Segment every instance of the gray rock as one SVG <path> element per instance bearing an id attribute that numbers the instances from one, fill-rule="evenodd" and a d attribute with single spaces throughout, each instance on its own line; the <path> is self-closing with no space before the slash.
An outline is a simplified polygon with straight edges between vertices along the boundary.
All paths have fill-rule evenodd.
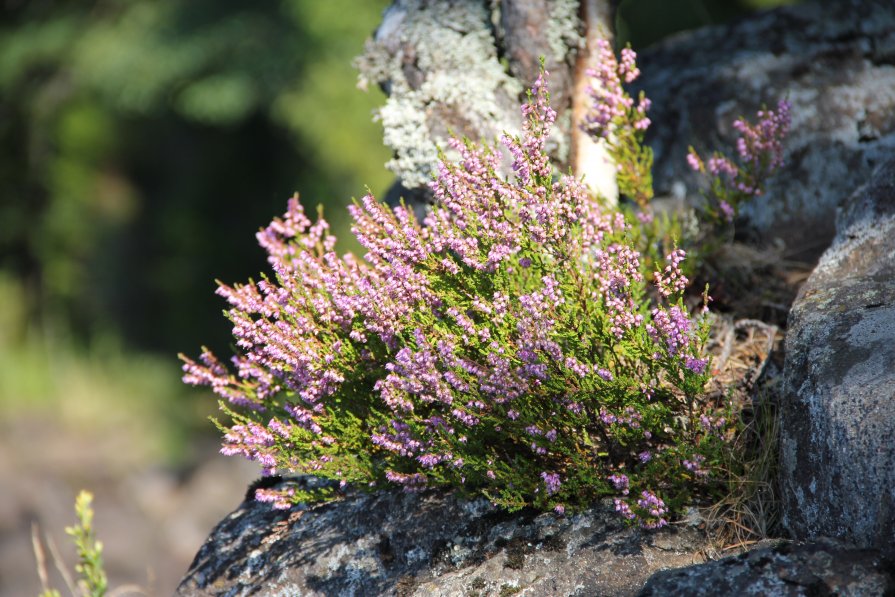
<path id="1" fill-rule="evenodd" d="M 862 546 L 895 546 L 895 158 L 881 165 L 867 185 L 854 193 L 839 214 L 836 239 L 800 292 L 790 313 L 781 411 L 781 476 L 784 524 L 797 539 L 831 536 L 846 538 Z"/>
<path id="2" fill-rule="evenodd" d="M 483 499 L 469 501 L 448 493 L 404 494 L 394 490 L 370 494 L 354 494 L 338 502 L 307 509 L 274 510 L 268 505 L 248 500 L 218 525 L 197 555 L 176 594 L 181 597 L 215 595 L 498 595 L 524 590 L 526 595 L 634 595 L 654 571 L 705 561 L 702 552 L 708 545 L 702 533 L 691 526 L 677 526 L 650 533 L 626 526 L 608 504 L 568 517 L 524 511 L 511 515 L 496 509 Z"/>
<path id="3" fill-rule="evenodd" d="M 786 97 L 792 104 L 792 132 L 786 144 L 786 167 L 772 181 L 765 195 L 750 202 L 742 213 L 760 240 L 783 239 L 791 252 L 817 257 L 832 241 L 835 210 L 839 202 L 867 180 L 876 165 L 895 147 L 895 4 L 889 0 L 844 0 L 807 3 L 764 12 L 730 25 L 707 28 L 683 34 L 655 46 L 640 55 L 641 85 L 653 102 L 650 116 L 654 123 L 647 138 L 655 153 L 654 180 L 657 194 L 669 194 L 683 183 L 693 197 L 703 183 L 684 162 L 690 144 L 704 155 L 716 150 L 733 155 L 736 133 L 731 124 L 739 116 L 753 117 L 763 103 L 772 107 Z"/>
<path id="4" fill-rule="evenodd" d="M 832 595 L 847 597 L 861 597 L 891 595 L 895 590 L 895 572 L 890 561 L 886 560 L 877 550 L 855 549 L 847 545 L 827 540 L 805 544 L 782 544 L 753 550 L 743 554 L 681 569 L 659 572 L 649 580 L 639 597 L 714 597 L 720 595 L 754 595 L 786 597 Z"/>

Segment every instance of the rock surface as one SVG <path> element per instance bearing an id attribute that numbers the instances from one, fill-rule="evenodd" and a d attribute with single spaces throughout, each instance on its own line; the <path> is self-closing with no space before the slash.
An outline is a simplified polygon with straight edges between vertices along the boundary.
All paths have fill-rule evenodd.
<path id="1" fill-rule="evenodd" d="M 805 544 L 783 544 L 753 550 L 747 553 L 681 569 L 660 572 L 651 577 L 639 597 L 713 597 L 717 595 L 770 595 L 782 597 L 833 595 L 844 597 L 860 597 L 890 595 L 895 591 L 895 569 L 892 562 L 884 558 L 879 551 L 857 549 L 830 540 Z"/>
<path id="2" fill-rule="evenodd" d="M 275 511 L 268 505 L 249 500 L 221 522 L 199 552 L 177 592 L 180 597 L 214 595 L 477 595 L 511 594 L 520 591 L 533 596 L 576 595 L 634 595 L 654 571 L 703 561 L 702 551 L 707 545 L 701 532 L 685 525 L 649 533 L 625 526 L 611 507 L 602 506 L 571 517 L 525 512 L 509 515 L 491 506 L 487 500 L 466 501 L 445 493 L 404 494 L 394 490 L 348 497 L 342 501 L 306 510 Z"/>
<path id="3" fill-rule="evenodd" d="M 797 539 L 824 536 L 846 537 L 864 547 L 875 545 L 895 547 L 895 158 L 882 164 L 867 185 L 854 193 L 838 215 L 836 239 L 800 292 L 790 313 L 787 339 L 783 401 L 781 405 L 781 477 L 785 525 Z"/>
<path id="4" fill-rule="evenodd" d="M 654 180 L 657 194 L 671 194 L 676 187 L 694 196 L 701 182 L 684 161 L 690 144 L 704 155 L 716 150 L 732 155 L 736 133 L 731 124 L 739 116 L 753 117 L 763 103 L 771 107 L 784 97 L 792 103 L 792 128 L 786 144 L 786 167 L 774 177 L 765 195 L 750 202 L 742 212 L 761 240 L 784 239 L 791 252 L 817 257 L 832 241 L 835 210 L 841 200 L 864 182 L 895 145 L 895 4 L 889 0 L 845 0 L 809 3 L 764 12 L 730 25 L 705 28 L 675 37 L 644 52 L 640 58 L 642 87 L 653 102 L 650 115 L 653 122 L 647 140 L 655 151 Z"/>

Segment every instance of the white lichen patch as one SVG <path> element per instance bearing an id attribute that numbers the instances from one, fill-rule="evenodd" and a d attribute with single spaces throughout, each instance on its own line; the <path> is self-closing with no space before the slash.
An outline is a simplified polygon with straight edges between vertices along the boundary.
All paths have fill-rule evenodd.
<path id="1" fill-rule="evenodd" d="M 407 551 L 404 555 L 404 557 L 408 565 L 411 566 L 417 563 L 429 560 L 429 554 L 423 549 L 419 547 L 414 547 Z"/>
<path id="2" fill-rule="evenodd" d="M 550 49 L 553 54 L 552 59 L 557 62 L 563 61 L 569 50 L 583 47 L 584 39 L 580 30 L 580 20 L 578 16 L 579 6 L 579 0 L 555 0 L 550 6 L 550 18 L 546 25 L 546 33 Z"/>
<path id="3" fill-rule="evenodd" d="M 406 188 L 418 188 L 430 180 L 437 164 L 438 147 L 446 148 L 449 133 L 471 136 L 476 141 L 493 141 L 504 131 L 518 134 L 520 118 L 517 111 L 522 90 L 520 83 L 511 77 L 500 64 L 491 30 L 490 17 L 484 4 L 452 2 L 448 0 L 409 0 L 394 4 L 384 15 L 383 24 L 358 61 L 361 87 L 374 81 L 384 84 L 391 96 L 377 114 L 385 129 L 384 141 L 396 154 L 386 166 L 397 174 Z"/>
<path id="4" fill-rule="evenodd" d="M 431 180 L 438 157 L 438 149 L 430 138 L 424 112 L 419 109 L 420 100 L 416 92 L 409 91 L 405 93 L 394 93 L 378 111 L 378 119 L 382 122 L 384 133 L 383 142 L 395 151 L 395 157 L 385 165 L 400 178 L 406 188 L 413 188 L 421 186 Z"/>

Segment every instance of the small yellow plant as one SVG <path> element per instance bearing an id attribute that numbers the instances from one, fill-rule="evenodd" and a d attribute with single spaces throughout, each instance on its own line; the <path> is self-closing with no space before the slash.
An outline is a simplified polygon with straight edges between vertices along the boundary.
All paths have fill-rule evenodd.
<path id="1" fill-rule="evenodd" d="M 54 544 L 48 540 L 48 545 L 60 571 L 72 595 L 86 597 L 104 597 L 107 590 L 107 579 L 103 565 L 102 554 L 103 544 L 96 539 L 93 527 L 92 493 L 82 490 L 76 498 L 75 509 L 78 523 L 65 529 L 66 533 L 73 538 L 80 562 L 74 567 L 79 576 L 76 590 L 67 571 L 61 565 L 61 561 L 56 552 Z M 44 553 L 35 527 L 32 536 L 39 573 L 43 589 L 38 597 L 62 597 L 59 591 L 48 587 Z"/>

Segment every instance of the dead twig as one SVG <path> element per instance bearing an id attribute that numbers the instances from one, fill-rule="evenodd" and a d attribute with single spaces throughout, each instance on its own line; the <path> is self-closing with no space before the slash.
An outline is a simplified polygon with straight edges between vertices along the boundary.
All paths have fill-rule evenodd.
<path id="1" fill-rule="evenodd" d="M 76 588 L 76 584 L 67 569 L 65 568 L 63 560 L 51 536 L 49 534 L 45 535 L 46 542 L 55 566 L 62 577 L 66 585 L 73 597 L 78 597 L 79 593 Z"/>
<path id="2" fill-rule="evenodd" d="M 36 522 L 32 522 L 31 529 L 31 536 L 33 549 L 35 556 L 37 568 L 37 572 L 40 580 L 43 594 L 50 591 L 46 564 L 46 557 L 39 536 L 39 527 Z"/>
<path id="3" fill-rule="evenodd" d="M 763 329 L 766 334 L 766 343 L 764 349 L 764 356 L 755 371 L 753 376 L 749 381 L 750 385 L 759 379 L 763 373 L 773 353 L 773 349 L 776 342 L 779 329 L 776 325 L 768 324 L 759 320 L 749 319 L 741 319 L 734 323 L 734 329 L 750 328 L 750 340 L 755 328 Z"/>

